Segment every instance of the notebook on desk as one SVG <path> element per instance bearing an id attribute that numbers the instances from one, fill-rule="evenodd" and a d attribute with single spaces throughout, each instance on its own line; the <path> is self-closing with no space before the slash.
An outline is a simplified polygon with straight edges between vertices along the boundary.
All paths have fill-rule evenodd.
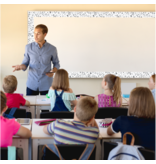
<path id="1" fill-rule="evenodd" d="M 40 126 L 41 126 L 49 124 L 57 119 L 45 119 L 47 120 L 35 121 L 35 123 Z"/>

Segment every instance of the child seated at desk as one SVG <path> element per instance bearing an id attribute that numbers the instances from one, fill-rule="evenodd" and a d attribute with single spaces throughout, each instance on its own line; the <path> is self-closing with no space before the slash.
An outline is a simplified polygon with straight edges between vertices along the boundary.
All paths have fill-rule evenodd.
<path id="1" fill-rule="evenodd" d="M 118 107 L 122 106 L 121 88 L 121 81 L 120 77 L 110 74 L 106 75 L 103 79 L 103 80 L 101 84 L 103 89 L 104 89 L 104 93 L 102 94 L 98 94 L 100 95 L 95 96 L 95 99 L 98 104 L 99 109 L 100 108 L 105 107 Z"/>
<path id="2" fill-rule="evenodd" d="M 0 117 L 0 147 L 4 147 L 11 146 L 12 144 L 12 139 L 13 135 L 17 135 L 21 137 L 27 138 L 31 137 L 31 131 L 28 129 L 22 126 L 17 122 L 16 123 L 15 119 L 8 119 L 3 117 L 3 113 L 7 110 L 6 102 L 7 100 L 5 95 L 1 90 L 0 92 L 1 106 L 0 110 L 1 108 L 0 114 L 1 112 Z"/>
<path id="3" fill-rule="evenodd" d="M 135 140 L 134 144 L 137 145 L 143 146 L 143 147 L 148 149 L 155 150 L 155 104 L 154 99 L 151 92 L 148 88 L 143 87 L 140 87 L 136 88 L 131 91 L 129 103 L 128 116 L 120 116 L 113 122 L 111 126 L 108 127 L 107 131 L 108 135 L 112 135 L 115 133 L 121 132 L 123 138 L 124 133 L 129 132 L 130 132 L 134 135 L 135 139 Z M 128 144 L 129 144 L 131 140 L 130 138 L 126 138 L 128 139 Z"/>
<path id="4" fill-rule="evenodd" d="M 22 106 L 26 105 L 24 106 L 30 106 L 30 102 L 29 101 L 24 99 L 20 94 L 14 93 L 16 91 L 17 87 L 17 78 L 15 76 L 11 75 L 7 76 L 6 76 L 3 81 L 3 88 L 5 92 L 5 94 L 7 98 L 7 104 L 8 108 L 14 108 L 12 107 L 20 108 L 20 104 Z"/>
<path id="5" fill-rule="evenodd" d="M 71 103 L 75 106 L 77 103 L 76 97 L 71 88 L 69 88 L 69 82 L 68 73 L 67 71 L 63 69 L 59 69 L 56 73 L 54 78 L 53 81 L 52 85 L 49 90 L 48 95 L 50 97 L 51 103 L 51 111 L 70 111 L 72 110 Z"/>
<path id="6" fill-rule="evenodd" d="M 87 97 L 82 97 L 78 102 L 75 108 L 74 109 L 74 119 L 73 121 L 57 120 L 48 125 L 44 126 L 43 131 L 47 134 L 51 135 L 55 134 L 54 139 L 55 144 L 84 144 L 95 143 L 99 135 L 99 131 L 98 126 L 94 118 L 96 113 L 98 109 L 98 106 L 96 102 L 93 98 Z"/>
<path id="7" fill-rule="evenodd" d="M 151 76 L 148 83 L 149 87 L 149 88 L 151 91 L 155 101 L 155 74 Z"/>

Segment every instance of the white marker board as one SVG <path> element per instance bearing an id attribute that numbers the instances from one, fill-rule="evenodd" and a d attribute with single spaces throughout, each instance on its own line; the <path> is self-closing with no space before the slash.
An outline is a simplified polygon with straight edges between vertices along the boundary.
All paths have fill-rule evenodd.
<path id="1" fill-rule="evenodd" d="M 57 47 L 59 59 L 60 59 L 61 68 L 65 68 L 69 72 L 135 72 L 155 72 L 155 18 L 151 18 L 143 17 L 142 18 L 136 17 L 129 18 L 117 17 L 63 17 L 39 16 L 41 15 L 35 17 L 34 15 L 33 22 L 34 27 L 39 24 L 45 24 L 49 30 L 46 38 L 48 42 Z"/>

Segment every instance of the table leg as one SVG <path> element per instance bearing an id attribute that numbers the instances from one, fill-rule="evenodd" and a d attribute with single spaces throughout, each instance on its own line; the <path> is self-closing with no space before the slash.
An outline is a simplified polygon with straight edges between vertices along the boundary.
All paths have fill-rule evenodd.
<path id="1" fill-rule="evenodd" d="M 38 145 L 52 144 L 54 143 L 54 139 L 32 139 L 32 144 L 33 142 L 32 146 L 33 145 L 32 149 L 33 151 L 33 160 L 37 160 L 38 152 Z"/>
<path id="2" fill-rule="evenodd" d="M 28 139 L 13 139 L 12 146 L 19 147 L 17 148 L 22 148 L 23 150 L 23 158 L 24 160 L 28 160 Z"/>

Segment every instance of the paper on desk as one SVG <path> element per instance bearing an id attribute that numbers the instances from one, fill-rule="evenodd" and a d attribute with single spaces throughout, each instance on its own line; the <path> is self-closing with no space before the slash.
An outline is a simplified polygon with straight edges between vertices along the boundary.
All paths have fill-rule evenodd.
<path id="1" fill-rule="evenodd" d="M 42 99 L 37 99 L 37 103 L 40 104 L 50 104 L 51 102 L 49 98 L 44 98 Z"/>
<path id="2" fill-rule="evenodd" d="M 127 104 L 129 100 L 129 98 L 122 98 L 122 104 Z"/>

